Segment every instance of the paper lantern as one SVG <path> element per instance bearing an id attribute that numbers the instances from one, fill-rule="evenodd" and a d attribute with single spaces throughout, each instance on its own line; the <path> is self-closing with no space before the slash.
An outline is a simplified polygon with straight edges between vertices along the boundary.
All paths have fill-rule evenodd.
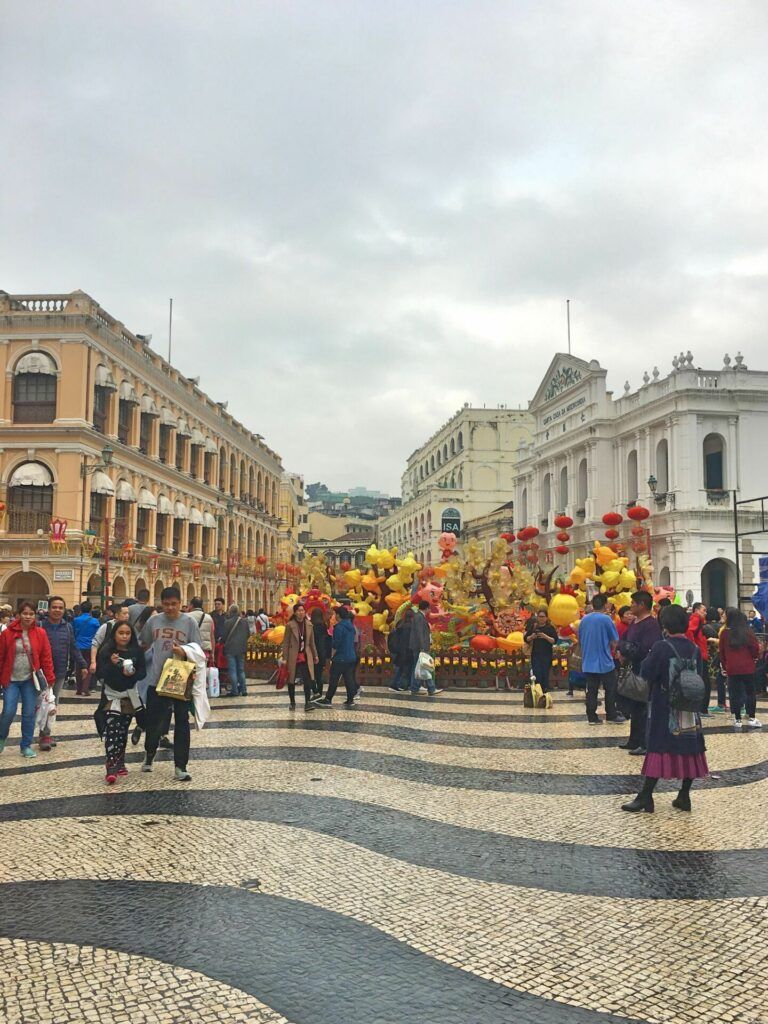
<path id="1" fill-rule="evenodd" d="M 340 563 L 340 568 L 342 572 L 348 572 L 351 568 L 351 562 L 345 561 Z"/>
<path id="2" fill-rule="evenodd" d="M 560 544 L 555 549 L 556 553 L 563 555 L 568 554 L 570 549 L 566 544 Z"/>
<path id="3" fill-rule="evenodd" d="M 557 534 L 557 539 L 563 543 L 569 540 L 570 536 L 567 531 L 563 530 Z"/>
<path id="4" fill-rule="evenodd" d="M 554 520 L 554 526 L 562 530 L 568 529 L 573 526 L 573 522 L 572 518 L 566 515 L 559 515 Z"/>
<path id="5" fill-rule="evenodd" d="M 506 532 L 499 535 L 501 539 L 508 543 L 512 543 L 515 539 L 515 534 Z"/>
<path id="6" fill-rule="evenodd" d="M 621 524 L 623 520 L 623 516 L 617 512 L 608 512 L 602 516 L 602 522 L 609 527 L 615 527 Z"/>
<path id="7" fill-rule="evenodd" d="M 267 561 L 267 560 L 266 556 L 262 555 L 258 555 L 260 556 L 257 556 L 256 561 L 260 566 L 266 565 Z"/>
<path id="8" fill-rule="evenodd" d="M 538 555 L 534 552 L 527 552 L 526 558 L 529 563 L 534 563 L 537 561 Z"/>
<path id="9" fill-rule="evenodd" d="M 496 638 L 483 634 L 479 634 L 472 637 L 470 641 L 470 646 L 474 651 L 488 653 L 496 648 Z"/>
<path id="10" fill-rule="evenodd" d="M 539 535 L 539 528 L 532 526 L 526 526 L 517 532 L 517 539 L 520 541 L 529 541 Z"/>
<path id="11" fill-rule="evenodd" d="M 548 609 L 548 615 L 551 622 L 555 625 L 560 627 L 569 625 L 579 618 L 579 606 L 577 600 L 573 595 L 565 594 L 557 594 L 551 599 Z"/>
<path id="12" fill-rule="evenodd" d="M 649 517 L 650 513 L 648 509 L 642 506 L 634 506 L 628 510 L 627 514 L 629 518 L 639 523 Z"/>
<path id="13" fill-rule="evenodd" d="M 615 529 L 612 528 L 605 531 L 605 537 L 610 540 L 614 540 L 619 537 L 619 532 Z"/>
<path id="14" fill-rule="evenodd" d="M 631 534 L 635 537 L 642 537 L 645 532 L 645 528 L 638 525 L 636 525 L 631 528 Z"/>

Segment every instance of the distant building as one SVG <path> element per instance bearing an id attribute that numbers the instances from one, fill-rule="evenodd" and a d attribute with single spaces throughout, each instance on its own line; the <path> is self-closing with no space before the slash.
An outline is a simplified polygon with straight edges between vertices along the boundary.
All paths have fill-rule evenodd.
<path id="1" fill-rule="evenodd" d="M 463 540 L 475 539 L 481 543 L 486 553 L 490 555 L 490 547 L 502 533 L 513 532 L 515 528 L 514 517 L 514 501 L 510 500 L 501 506 L 481 516 L 468 520 L 465 524 L 462 536 Z"/>
<path id="2" fill-rule="evenodd" d="M 437 543 L 440 533 L 447 531 L 463 536 L 467 521 L 490 513 L 512 500 L 517 472 L 518 449 L 532 440 L 533 418 L 528 411 L 505 408 L 471 408 L 466 404 L 409 458 L 402 480 L 402 504 L 379 523 L 379 545 L 413 551 L 418 559 L 428 565 L 440 557 Z"/>

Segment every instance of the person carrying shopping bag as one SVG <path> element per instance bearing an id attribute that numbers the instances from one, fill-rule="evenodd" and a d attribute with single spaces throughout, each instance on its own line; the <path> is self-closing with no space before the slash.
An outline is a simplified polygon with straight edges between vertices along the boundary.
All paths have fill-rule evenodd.
<path id="1" fill-rule="evenodd" d="M 22 601 L 19 606 L 18 613 L 0 637 L 0 685 L 3 691 L 3 711 L 0 717 L 0 752 L 4 749 L 20 700 L 22 705 L 20 753 L 26 758 L 36 758 L 36 753 L 32 747 L 38 696 L 44 687 L 53 687 L 55 676 L 50 644 L 45 630 L 36 625 L 36 608 L 31 601 Z"/>

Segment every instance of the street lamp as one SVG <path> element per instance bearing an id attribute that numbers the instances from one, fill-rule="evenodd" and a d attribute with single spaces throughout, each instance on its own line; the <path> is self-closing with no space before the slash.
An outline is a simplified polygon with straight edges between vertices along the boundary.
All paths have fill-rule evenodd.
<path id="1" fill-rule="evenodd" d="M 658 482 L 655 476 L 651 474 L 648 479 L 647 483 L 652 496 L 659 507 L 668 504 L 670 508 L 674 508 L 674 492 L 667 492 L 657 493 Z"/>
<path id="2" fill-rule="evenodd" d="M 93 462 L 89 464 L 85 455 L 81 468 L 81 476 L 84 482 L 89 475 L 108 469 L 113 464 L 114 450 L 107 442 L 102 450 L 99 460 Z M 109 516 L 105 516 L 103 521 L 104 559 L 104 571 L 102 593 L 102 600 L 105 612 L 109 594 L 110 545 L 109 540 L 110 523 Z M 83 519 L 83 532 L 85 532 L 85 488 L 83 487 L 82 515 Z M 81 564 L 81 589 L 82 587 L 82 562 Z"/>
<path id="3" fill-rule="evenodd" d="M 227 610 L 231 606 L 232 602 L 231 569 L 231 552 L 228 541 L 229 533 L 229 526 L 227 526 L 226 568 L 227 594 Z M 234 511 L 234 502 L 230 497 L 226 503 L 226 511 L 228 516 L 232 515 Z"/>

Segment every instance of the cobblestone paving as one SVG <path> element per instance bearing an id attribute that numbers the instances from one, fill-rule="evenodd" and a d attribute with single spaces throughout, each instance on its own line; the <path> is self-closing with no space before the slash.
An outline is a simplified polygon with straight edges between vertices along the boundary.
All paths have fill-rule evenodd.
<path id="1" fill-rule="evenodd" d="M 552 711 L 530 714 L 515 694 L 448 693 L 431 702 L 371 689 L 357 711 L 290 713 L 284 696 L 252 683 L 248 699 L 216 701 L 213 727 L 193 736 L 192 784 L 172 782 L 172 760 L 161 754 L 152 775 L 138 773 L 139 752 L 130 757 L 131 774 L 112 791 L 104 787 L 99 744 L 90 730 L 92 705 L 71 699 L 63 703 L 57 748 L 24 765 L 12 737 L 0 763 L 0 1022 L 17 1023 L 224 1024 L 497 1024 L 595 1024 L 616 1021 L 765 1023 L 768 916 L 768 732 L 732 733 L 720 717 L 708 720 L 708 757 L 715 777 L 693 789 L 694 814 L 673 811 L 669 786 L 658 791 L 656 815 L 622 815 L 621 799 L 637 787 L 638 760 L 617 749 L 627 729 L 586 727 L 580 700 L 560 697 Z"/>

